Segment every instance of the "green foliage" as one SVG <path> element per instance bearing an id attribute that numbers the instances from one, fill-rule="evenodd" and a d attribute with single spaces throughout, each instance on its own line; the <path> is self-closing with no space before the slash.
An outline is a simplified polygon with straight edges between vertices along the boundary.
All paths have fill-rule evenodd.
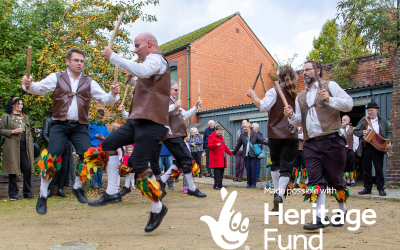
<path id="1" fill-rule="evenodd" d="M 334 81 L 340 84 L 341 87 L 345 89 L 351 87 L 350 82 L 351 77 L 355 74 L 357 73 L 357 63 L 355 60 L 352 60 L 341 63 L 338 63 L 333 66 L 332 70 L 334 77 Z"/>
<path id="2" fill-rule="evenodd" d="M 277 63 L 272 65 L 274 66 L 273 67 L 270 71 L 268 75 L 274 82 L 279 80 L 278 79 L 277 72 L 280 67 L 284 65 L 288 65 L 292 67 L 293 67 L 293 62 L 296 58 L 298 55 L 296 52 L 293 56 L 285 60 L 281 61 L 275 53 L 275 58 Z"/>
<path id="3" fill-rule="evenodd" d="M 337 7 L 338 11 L 337 15 L 337 19 L 342 18 L 343 22 L 344 32 L 350 36 L 354 33 L 362 35 L 365 40 L 365 44 L 368 44 L 374 52 L 384 54 L 388 52 L 394 52 L 398 41 L 399 35 L 398 24 L 399 20 L 397 19 L 398 11 L 395 6 L 396 0 L 344 0 L 339 2 Z"/>

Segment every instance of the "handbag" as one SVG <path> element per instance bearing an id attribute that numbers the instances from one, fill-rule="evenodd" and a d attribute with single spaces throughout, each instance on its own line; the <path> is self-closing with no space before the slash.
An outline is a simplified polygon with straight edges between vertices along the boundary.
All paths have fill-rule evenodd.
<path id="1" fill-rule="evenodd" d="M 256 156 L 260 155 L 262 152 L 262 151 L 258 144 L 252 145 L 248 137 L 246 137 L 248 141 L 248 142 L 253 150 Z"/>
<path id="2" fill-rule="evenodd" d="M 259 157 L 257 158 L 262 159 L 266 158 L 266 154 L 262 151 L 262 153 L 257 156 Z"/>

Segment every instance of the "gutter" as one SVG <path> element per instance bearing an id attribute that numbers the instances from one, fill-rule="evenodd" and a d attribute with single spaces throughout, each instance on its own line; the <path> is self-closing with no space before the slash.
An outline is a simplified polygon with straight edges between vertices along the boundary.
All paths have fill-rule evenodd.
<path id="1" fill-rule="evenodd" d="M 190 110 L 190 85 L 189 66 L 190 66 L 189 62 L 190 48 L 190 43 L 187 47 L 187 59 L 186 57 L 187 61 L 187 110 Z M 188 126 L 190 123 L 190 119 L 188 119 Z"/>

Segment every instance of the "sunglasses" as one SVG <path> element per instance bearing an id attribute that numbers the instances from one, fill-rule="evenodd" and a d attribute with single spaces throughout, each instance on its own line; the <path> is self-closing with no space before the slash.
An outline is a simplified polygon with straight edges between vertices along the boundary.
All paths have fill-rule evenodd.
<path id="1" fill-rule="evenodd" d="M 173 90 L 177 92 L 179 91 L 179 89 L 175 89 L 171 88 Z"/>

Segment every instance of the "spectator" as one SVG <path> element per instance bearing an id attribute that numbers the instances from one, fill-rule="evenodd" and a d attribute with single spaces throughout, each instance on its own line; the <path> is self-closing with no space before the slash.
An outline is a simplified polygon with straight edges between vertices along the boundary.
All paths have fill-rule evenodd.
<path id="1" fill-rule="evenodd" d="M 202 145 L 203 143 L 203 139 L 201 135 L 199 133 L 197 129 L 197 128 L 194 127 L 190 129 L 190 133 L 191 135 L 188 143 L 189 143 L 191 151 L 191 153 L 193 158 L 199 166 L 200 168 L 199 178 L 202 178 L 201 169 L 201 156 L 203 149 Z"/>
<path id="2" fill-rule="evenodd" d="M 257 156 L 257 162 L 256 181 L 259 182 L 260 182 L 260 160 Z M 259 131 L 259 124 L 255 123 L 252 124 L 252 129 L 256 132 L 262 137 L 260 138 L 263 138 L 263 134 L 260 132 Z M 261 144 L 259 144 L 260 149 L 263 150 L 263 145 Z"/>
<path id="3" fill-rule="evenodd" d="M 253 148 L 248 144 L 248 139 L 254 147 L 255 144 L 261 144 L 268 145 L 268 140 L 264 140 L 260 135 L 251 129 L 251 123 L 245 123 L 243 127 L 245 132 L 241 134 L 236 146 L 232 153 L 234 155 L 238 152 L 240 147 L 243 146 L 244 151 L 242 157 L 245 161 L 245 166 L 247 173 L 247 188 L 255 188 L 256 184 L 256 180 L 257 160 L 258 158 L 254 152 Z"/>
<path id="4" fill-rule="evenodd" d="M 136 190 L 134 179 L 134 173 L 127 173 L 126 176 L 125 180 L 125 184 L 123 188 L 120 193 L 121 196 L 125 196 L 127 192 L 128 193 L 132 191 L 131 190 L 130 186 L 132 186 L 132 189 Z M 134 146 L 132 145 L 127 145 L 125 154 L 123 157 L 123 161 L 122 165 L 128 166 L 128 160 L 132 153 L 134 149 Z"/>
<path id="5" fill-rule="evenodd" d="M 91 145 L 94 147 L 98 147 L 99 143 L 103 140 L 110 134 L 106 125 L 101 123 L 98 124 L 90 123 L 90 133 L 89 133 L 91 141 Z M 102 178 L 103 172 L 105 171 L 101 168 L 98 168 L 98 170 L 96 174 L 94 174 L 94 180 L 92 183 L 92 187 L 96 188 L 100 188 L 103 187 Z M 100 109 L 98 110 L 99 118 L 102 121 L 105 115 L 104 110 Z"/>
<path id="6" fill-rule="evenodd" d="M 206 154 L 206 167 L 208 172 L 206 176 L 204 177 L 211 177 L 213 178 L 214 176 L 211 171 L 209 167 L 209 156 L 210 150 L 208 147 L 208 136 L 212 134 L 215 130 L 215 122 L 212 120 L 210 120 L 209 119 L 208 124 L 209 127 L 205 129 L 203 140 L 203 147 Z"/>
<path id="7" fill-rule="evenodd" d="M 62 165 L 60 170 L 56 172 L 52 180 L 49 185 L 48 189 L 48 193 L 47 197 L 52 197 L 52 192 L 55 185 L 57 185 L 57 189 L 56 196 L 65 197 L 67 196 L 63 192 L 63 188 L 67 182 L 68 184 L 70 179 L 72 181 L 71 186 L 73 185 L 74 175 L 75 177 L 74 171 L 73 158 L 74 156 L 78 157 L 73 146 L 69 140 L 67 140 L 62 155 Z M 51 117 L 53 113 L 53 106 L 50 111 L 49 115 L 44 122 L 43 127 L 42 135 L 44 140 L 48 146 L 51 127 Z M 68 183 L 67 181 L 68 178 Z"/>
<path id="8" fill-rule="evenodd" d="M 232 180 L 235 181 L 242 182 L 243 174 L 245 166 L 244 157 L 242 157 L 242 153 L 243 147 L 242 145 L 235 156 L 236 164 L 235 178 Z M 236 142 L 239 140 L 240 136 L 244 131 L 244 130 L 243 126 L 249 122 L 247 120 L 243 120 L 242 123 L 242 128 L 239 129 L 236 134 Z"/>
<path id="9" fill-rule="evenodd" d="M 18 200 L 22 198 L 18 195 L 17 174 L 23 173 L 23 194 L 24 198 L 32 199 L 33 197 L 31 190 L 31 174 L 34 173 L 34 149 L 29 118 L 25 113 L 25 109 L 22 98 L 17 97 L 13 97 L 8 101 L 5 112 L 1 118 L 1 126 L 0 124 L 1 134 L 5 136 L 2 166 L 3 166 L 3 173 L 9 174 L 9 184 L 8 193 L 11 200 Z"/>
<path id="10" fill-rule="evenodd" d="M 163 170 L 163 166 L 164 168 L 164 172 L 166 172 L 170 167 L 173 163 L 173 158 L 171 153 L 166 147 L 164 144 L 162 144 L 160 153 L 159 162 L 161 173 Z M 173 185 L 174 181 L 169 181 L 169 180 L 167 181 L 168 189 L 174 190 L 174 189 Z"/>
<path id="11" fill-rule="evenodd" d="M 232 155 L 231 151 L 226 145 L 222 133 L 223 129 L 221 125 L 217 125 L 215 131 L 209 137 L 208 145 L 210 149 L 210 168 L 214 168 L 214 189 L 219 190 L 224 187 L 222 184 L 224 169 L 227 168 L 227 160 L 226 153 Z"/>
<path id="12" fill-rule="evenodd" d="M 187 194 L 188 192 L 189 186 L 186 178 L 184 174 L 183 176 L 183 189 L 182 193 Z M 190 137 L 190 134 L 187 130 L 187 135 L 184 139 L 184 141 L 186 145 L 190 152 L 190 150 L 191 150 L 188 142 Z M 199 166 L 200 168 L 202 167 L 200 166 Z"/>

